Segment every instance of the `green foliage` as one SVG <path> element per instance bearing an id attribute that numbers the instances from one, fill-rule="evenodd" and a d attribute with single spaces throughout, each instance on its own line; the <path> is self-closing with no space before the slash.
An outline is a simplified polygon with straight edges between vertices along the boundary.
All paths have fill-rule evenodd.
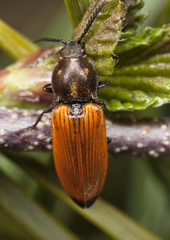
<path id="1" fill-rule="evenodd" d="M 113 0 L 107 0 L 105 5 L 102 10 L 98 15 L 83 40 L 86 44 L 85 43 L 85 48 L 87 55 L 93 59 L 96 70 L 98 75 L 110 75 L 114 73 L 115 62 L 111 55 L 116 47 L 121 34 L 122 23 L 121 19 L 126 14 L 126 9 L 124 5 L 120 4 L 120 0 L 111 1 Z M 102 1 L 96 2 L 98 1 L 92 1 L 89 7 L 89 9 L 84 16 L 82 20 L 79 24 L 75 30 L 73 35 L 73 39 L 76 40 L 80 37 L 83 32 L 84 28 L 86 25 L 89 18 Z"/>
<path id="2" fill-rule="evenodd" d="M 0 193 L 0 208 L 3 213 L 0 217 L 0 227 L 1 233 L 8 234 L 13 238 L 25 240 L 34 239 L 38 239 L 45 240 L 49 238 L 49 235 L 51 240 L 59 239 L 68 240 L 73 239 L 79 239 L 57 221 L 53 218 L 42 208 L 22 190 L 20 189 L 0 171 L 0 180 L 1 184 Z M 13 222 L 15 222 L 15 226 L 13 226 Z"/>
<path id="3" fill-rule="evenodd" d="M 1 173 L 0 177 L 2 189 L 0 191 L 0 195 L 3 202 L 8 209 L 11 215 L 14 213 L 18 215 L 18 221 L 25 226 L 26 224 L 26 228 L 22 228 L 25 232 L 28 228 L 32 234 L 33 233 L 32 239 L 36 239 L 40 236 L 45 240 L 49 233 L 48 231 L 49 225 L 52 232 L 50 236 L 52 240 L 54 236 L 60 236 L 60 239 L 67 239 L 66 228 L 64 232 L 64 227 L 60 225 L 55 219 L 49 219 L 47 214 L 41 208 L 37 206 L 36 201 L 32 202 L 30 198 L 23 192 L 29 190 L 24 188 L 24 186 L 17 177 L 13 177 L 13 175 L 9 169 L 10 168 L 17 170 L 27 184 L 31 184 L 33 178 L 37 182 L 39 187 L 42 186 L 49 192 L 46 194 L 52 194 L 53 202 L 59 199 L 61 200 L 81 216 L 89 221 L 113 239 L 122 239 L 129 240 L 133 239 L 142 240 L 161 240 L 159 238 L 150 233 L 134 222 L 128 217 L 113 206 L 107 202 L 101 199 L 96 202 L 90 209 L 86 210 L 82 209 L 73 203 L 74 202 L 56 186 L 56 179 L 48 166 L 43 166 L 33 158 L 28 159 L 25 155 L 19 157 L 15 154 L 13 157 L 13 162 L 10 161 L 11 155 L 7 153 L 8 157 L 2 156 L 6 162 L 7 166 L 3 167 L 3 171 L 11 178 L 22 185 L 22 191 L 16 188 L 11 181 L 7 180 Z M 70 234 L 70 239 L 78 239 Z M 33 222 L 29 219 L 33 217 Z M 30 180 L 27 175 L 31 176 Z M 23 231 L 19 231 L 20 235 Z M 45 172 L 45 178 L 43 177 Z"/>
<path id="4" fill-rule="evenodd" d="M 14 30 L 3 21 L 0 18 L 0 47 L 5 51 L 12 57 L 16 59 L 26 56 L 31 53 L 35 52 L 39 50 L 39 47 L 31 42 L 31 40 L 30 40 L 19 33 L 15 30 Z"/>
<path id="5" fill-rule="evenodd" d="M 99 92 L 99 96 L 107 102 L 107 106 L 109 110 L 118 109 L 137 109 L 139 110 L 144 109 L 150 106 L 157 107 L 169 102 L 170 100 L 170 37 L 170 25 L 166 25 L 161 28 L 154 28 L 148 27 L 141 33 L 133 37 L 131 33 L 125 33 L 124 37 L 126 36 L 127 40 L 119 44 L 115 53 L 119 58 L 120 67 L 116 69 L 112 76 L 106 77 L 99 76 L 99 80 L 110 80 L 111 86 Z"/>
<path id="6" fill-rule="evenodd" d="M 85 43 L 85 49 L 88 56 L 92 58 L 96 69 L 99 81 L 110 80 L 111 84 L 105 89 L 100 90 L 98 94 L 101 99 L 105 101 L 109 110 L 130 109 L 138 110 L 145 109 L 151 106 L 157 107 L 169 102 L 170 98 L 169 90 L 170 86 L 170 25 L 168 24 L 158 28 L 147 27 L 139 33 L 136 32 L 139 24 L 146 18 L 146 14 L 141 14 L 139 11 L 143 4 L 143 0 L 127 0 L 123 2 L 119 0 L 107 0 L 105 5 L 93 23 L 83 40 Z M 14 56 L 23 56 L 29 51 L 35 51 L 36 46 L 13 30 L 1 22 L 0 27 L 2 33 L 0 45 Z M 26 67 L 17 71 L 15 64 L 14 69 L 10 68 L 10 79 L 8 76 L 0 79 L 2 86 L 6 84 L 7 89 L 14 95 L 20 89 L 21 83 L 25 84 L 22 78 L 26 79 L 25 91 L 34 91 L 34 89 L 26 88 L 34 80 L 35 85 L 39 83 L 39 76 L 34 78 L 30 68 Z M 76 40 L 81 36 L 90 17 L 102 1 L 93 0 L 79 24 L 75 23 L 72 25 L 77 26 L 73 34 L 72 39 Z M 80 20 L 88 4 L 88 1 L 77 0 L 73 5 L 71 1 L 67 0 L 66 3 L 71 18 L 74 23 L 76 18 Z M 41 67 L 42 73 L 47 74 L 49 70 L 52 70 L 56 62 L 56 56 L 51 54 L 50 61 L 52 62 L 47 61 L 45 66 L 43 59 Z M 8 39 L 4 41 L 6 35 Z M 36 70 L 38 74 L 38 66 Z M 16 78 L 16 82 L 12 80 Z M 15 47 L 16 44 L 20 47 Z"/>
<path id="7" fill-rule="evenodd" d="M 170 24 L 167 24 L 160 28 L 156 28 L 146 27 L 141 33 L 134 36 L 132 32 L 130 31 L 129 31 L 122 33 L 122 38 L 126 40 L 119 43 L 119 44 L 116 50 L 115 49 L 115 54 L 119 56 L 119 63 L 121 67 L 125 65 L 132 65 L 137 63 L 144 62 L 154 56 L 158 56 L 161 57 L 161 54 L 170 52 Z M 170 59 L 166 59 L 168 60 L 167 63 Z M 154 63 L 154 61 L 151 62 Z"/>
<path id="8" fill-rule="evenodd" d="M 170 170 L 168 162 L 165 167 L 164 163 L 166 161 L 159 159 L 161 158 L 152 160 L 152 162 L 147 159 L 142 159 L 142 161 L 137 161 L 139 160 L 132 157 L 130 161 L 131 167 L 131 171 L 129 181 L 129 194 L 130 192 L 129 198 L 127 201 L 127 211 L 132 215 L 134 219 L 138 219 L 140 217 L 142 225 L 147 226 L 154 232 L 161 235 L 163 239 L 169 239 L 170 233 L 170 224 L 169 220 L 170 216 L 169 192 L 165 186 L 165 182 L 161 181 L 160 178 L 161 177 L 157 170 L 155 175 L 155 165 L 159 164 L 163 170 L 164 166 L 167 172 L 167 177 Z M 150 203 L 150 198 L 152 200 Z"/>
<path id="9" fill-rule="evenodd" d="M 141 224 L 155 233 L 162 236 L 164 240 L 169 240 L 170 219 L 168 202 L 170 186 L 169 171 L 170 167 L 168 163 L 163 166 L 160 159 L 156 166 L 157 173 L 152 169 L 150 164 L 142 159 L 135 159 L 129 160 L 126 155 L 121 166 L 121 160 L 113 159 L 109 161 L 109 169 L 111 177 L 111 184 L 106 183 L 105 190 L 108 194 L 103 195 L 108 201 L 100 199 L 88 210 L 83 210 L 76 206 L 58 187 L 58 180 L 54 172 L 54 166 L 47 162 L 51 155 L 39 154 L 16 154 L 7 152 L 0 155 L 0 238 L 28 240 L 50 239 L 80 239 L 97 239 L 108 240 L 112 239 L 133 240 L 155 240 L 160 238 L 152 234 L 114 207 L 111 203 L 115 203 Z M 122 24 L 120 19 L 124 14 L 123 4 L 119 1 L 107 1 L 106 12 L 102 11 L 86 37 L 86 50 L 95 63 L 99 80 L 110 80 L 111 85 L 105 89 L 99 91 L 99 96 L 106 102 L 108 109 L 144 109 L 150 106 L 159 106 L 170 101 L 169 89 L 170 85 L 170 38 L 169 34 L 170 28 L 168 24 L 162 27 L 156 28 L 149 27 L 136 34 L 137 26 L 146 18 L 146 14 L 139 13 L 139 9 L 143 6 L 143 1 L 137 0 L 124 0 L 128 7 L 126 17 Z M 87 7 L 89 0 L 65 0 L 73 26 L 76 27 Z M 23 56 L 28 42 L 16 41 L 10 43 L 7 38 L 8 46 L 4 49 L 16 58 Z M 83 29 L 86 19 L 83 19 L 72 37 L 76 39 Z M 117 203 L 113 196 L 120 190 L 120 195 Z M 98 1 L 92 1 L 91 12 L 95 7 Z M 3 48 L 5 36 L 3 31 L 3 39 L 0 43 Z M 123 180 L 126 184 L 123 189 L 120 186 Z M 107 37 L 102 40 L 103 35 Z M 89 11 L 85 16 L 89 16 Z"/>
<path id="10" fill-rule="evenodd" d="M 160 106 L 170 101 L 170 60 L 170 25 L 168 24 L 158 28 L 146 27 L 142 32 L 137 34 L 136 31 L 137 26 L 146 18 L 146 14 L 138 14 L 138 10 L 143 7 L 143 1 L 125 1 L 127 8 L 127 15 L 126 19 L 123 23 L 123 31 L 121 35 L 122 27 L 121 19 L 125 14 L 125 6 L 118 0 L 114 1 L 107 1 L 105 6 L 99 15 L 83 40 L 86 42 L 85 46 L 87 54 L 93 59 L 99 79 L 100 81 L 109 80 L 111 82 L 110 86 L 99 91 L 99 97 L 105 101 L 108 110 L 129 109 L 141 110 L 151 106 L 156 107 Z M 84 17 L 74 32 L 73 38 L 76 39 L 81 35 L 83 30 L 82 26 L 84 26 L 87 21 L 87 15 L 91 14 L 87 11 Z M 96 6 L 93 0 L 91 4 L 90 13 Z"/>

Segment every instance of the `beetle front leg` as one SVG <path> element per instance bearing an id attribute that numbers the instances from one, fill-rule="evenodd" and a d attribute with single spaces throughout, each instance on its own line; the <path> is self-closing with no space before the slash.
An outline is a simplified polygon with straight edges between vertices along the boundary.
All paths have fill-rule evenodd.
<path id="1" fill-rule="evenodd" d="M 53 93 L 53 92 L 52 88 L 50 88 L 48 87 L 52 84 L 46 84 L 43 88 L 43 90 L 44 92 Z"/>
<path id="2" fill-rule="evenodd" d="M 107 144 L 110 144 L 111 142 L 111 138 L 107 137 Z"/>
<path id="3" fill-rule="evenodd" d="M 50 113 L 54 108 L 54 106 L 47 108 L 43 110 L 43 111 L 39 116 L 36 121 L 33 125 L 25 129 L 25 131 L 28 131 L 35 128 L 40 121 L 44 114 L 46 113 Z"/>
<path id="4" fill-rule="evenodd" d="M 98 84 L 97 88 L 98 90 L 103 88 L 109 85 L 110 83 L 110 81 L 99 81 Z"/>

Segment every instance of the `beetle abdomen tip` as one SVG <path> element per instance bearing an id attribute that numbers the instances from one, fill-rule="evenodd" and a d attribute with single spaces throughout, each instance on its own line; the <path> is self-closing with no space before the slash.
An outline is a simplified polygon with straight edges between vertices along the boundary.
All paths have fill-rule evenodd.
<path id="1" fill-rule="evenodd" d="M 94 203 L 97 198 L 97 196 L 94 197 L 90 200 L 86 201 L 86 202 L 78 200 L 74 198 L 72 198 L 74 202 L 80 206 L 80 207 L 84 208 L 88 208 Z"/>

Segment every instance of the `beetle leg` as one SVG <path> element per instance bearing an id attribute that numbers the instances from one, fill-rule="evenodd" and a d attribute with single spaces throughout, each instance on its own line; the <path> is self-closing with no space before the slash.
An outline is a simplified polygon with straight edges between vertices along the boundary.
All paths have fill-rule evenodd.
<path id="1" fill-rule="evenodd" d="M 107 144 L 110 144 L 111 142 L 111 138 L 107 137 Z"/>
<path id="2" fill-rule="evenodd" d="M 36 121 L 33 125 L 25 129 L 27 131 L 35 128 L 45 113 L 49 113 L 56 107 L 53 106 L 48 108 L 47 108 L 43 110 L 43 111 L 39 116 Z"/>
<path id="3" fill-rule="evenodd" d="M 53 93 L 52 88 L 47 87 L 51 85 L 52 84 L 47 84 L 43 87 L 43 91 L 51 93 Z"/>
<path id="4" fill-rule="evenodd" d="M 110 81 L 99 81 L 98 84 L 97 88 L 98 90 L 103 88 L 109 85 L 110 83 Z"/>
<path id="5" fill-rule="evenodd" d="M 103 106 L 103 110 L 104 112 L 108 112 L 106 105 L 104 102 L 105 101 L 99 101 L 98 104 Z"/>
<path id="6" fill-rule="evenodd" d="M 45 113 L 50 113 L 54 108 L 54 106 L 44 109 L 42 113 L 41 113 L 36 121 L 32 126 L 33 128 L 36 127 L 36 126 L 41 119 Z"/>

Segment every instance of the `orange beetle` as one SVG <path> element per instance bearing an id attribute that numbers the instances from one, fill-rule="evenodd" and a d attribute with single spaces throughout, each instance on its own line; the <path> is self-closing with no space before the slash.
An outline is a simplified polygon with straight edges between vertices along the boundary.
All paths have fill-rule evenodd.
<path id="1" fill-rule="evenodd" d="M 70 197 L 81 207 L 90 207 L 95 200 L 102 191 L 106 176 L 108 164 L 107 155 L 107 143 L 105 121 L 104 115 L 102 109 L 99 105 L 103 104 L 98 100 L 97 93 L 97 89 L 103 88 L 110 83 L 107 81 L 98 83 L 97 78 L 96 71 L 92 61 L 86 56 L 84 46 L 81 45 L 81 41 L 87 32 L 97 15 L 103 7 L 105 3 L 105 1 L 98 7 L 88 22 L 81 37 L 76 41 L 71 40 L 67 43 L 63 40 L 47 38 L 43 38 L 36 41 L 46 41 L 61 42 L 65 45 L 60 51 L 60 58 L 53 71 L 52 78 L 52 84 L 47 84 L 44 88 L 44 91 L 53 93 L 54 97 L 53 105 L 50 107 L 44 110 L 32 127 L 35 127 L 40 120 L 44 113 L 51 112 L 52 110 L 52 122 L 51 120 L 52 134 L 53 152 L 56 170 L 61 183 L 63 187 Z"/>

